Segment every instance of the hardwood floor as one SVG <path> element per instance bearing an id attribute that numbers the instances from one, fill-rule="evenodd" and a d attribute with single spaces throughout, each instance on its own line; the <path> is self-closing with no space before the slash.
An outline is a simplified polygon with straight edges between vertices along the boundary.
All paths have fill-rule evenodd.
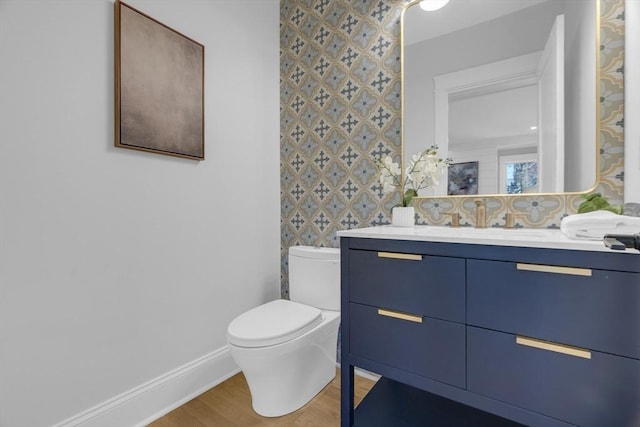
<path id="1" fill-rule="evenodd" d="M 245 379 L 241 372 L 205 393 L 190 401 L 149 425 L 151 427 L 251 427 L 266 426 L 325 427 L 340 426 L 340 377 L 338 369 L 336 377 L 312 401 L 296 412 L 277 418 L 267 418 L 259 416 L 252 410 L 250 393 Z M 357 405 L 373 386 L 374 382 L 356 375 L 355 382 L 355 400 Z"/>

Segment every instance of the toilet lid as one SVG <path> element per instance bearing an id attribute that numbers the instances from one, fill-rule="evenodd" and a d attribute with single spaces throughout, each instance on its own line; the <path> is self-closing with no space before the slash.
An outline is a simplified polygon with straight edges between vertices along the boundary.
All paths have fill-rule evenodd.
<path id="1" fill-rule="evenodd" d="M 276 345 L 293 339 L 312 329 L 321 322 L 321 309 L 282 299 L 270 302 L 250 310 L 235 318 L 229 325 L 227 331 L 227 338 L 229 343 L 242 347 L 260 347 Z"/>

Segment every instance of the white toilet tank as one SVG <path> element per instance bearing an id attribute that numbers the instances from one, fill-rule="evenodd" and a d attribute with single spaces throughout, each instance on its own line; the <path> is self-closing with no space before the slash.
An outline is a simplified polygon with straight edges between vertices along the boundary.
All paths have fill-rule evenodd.
<path id="1" fill-rule="evenodd" d="M 325 310 L 340 311 L 340 250 L 336 248 L 327 248 L 307 246 L 294 246 L 289 249 L 289 288 L 290 300 Z"/>

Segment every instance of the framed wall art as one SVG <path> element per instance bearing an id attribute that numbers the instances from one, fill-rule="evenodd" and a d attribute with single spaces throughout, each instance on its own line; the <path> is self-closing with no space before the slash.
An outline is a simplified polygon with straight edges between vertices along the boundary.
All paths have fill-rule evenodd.
<path id="1" fill-rule="evenodd" d="M 121 1 L 115 1 L 115 146 L 199 160 L 204 160 L 204 46 Z"/>
<path id="2" fill-rule="evenodd" d="M 474 195 L 478 194 L 478 161 L 473 162 L 457 163 L 449 165 L 448 172 L 448 195 Z"/>

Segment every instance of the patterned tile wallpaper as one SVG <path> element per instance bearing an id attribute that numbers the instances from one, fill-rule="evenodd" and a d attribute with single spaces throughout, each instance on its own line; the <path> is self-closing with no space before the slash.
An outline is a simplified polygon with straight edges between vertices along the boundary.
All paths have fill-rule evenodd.
<path id="1" fill-rule="evenodd" d="M 336 230 L 390 224 L 390 209 L 400 201 L 400 193 L 385 195 L 377 181 L 376 161 L 385 155 L 401 156 L 401 89 L 400 18 L 407 0 L 280 0 L 281 170 L 281 247 L 282 297 L 288 297 L 287 249 L 294 244 L 338 247 Z M 600 97 L 600 182 L 597 188 L 615 204 L 623 202 L 623 114 L 624 0 L 601 0 Z M 516 224 L 526 227 L 558 227 L 563 216 L 573 213 L 581 201 L 579 195 L 487 197 L 487 223 L 491 226 L 503 226 L 506 211 L 521 213 Z M 459 211 L 462 225 L 471 225 L 475 206 L 471 197 L 416 199 L 417 224 L 447 224 L 449 220 L 442 212 Z"/>

